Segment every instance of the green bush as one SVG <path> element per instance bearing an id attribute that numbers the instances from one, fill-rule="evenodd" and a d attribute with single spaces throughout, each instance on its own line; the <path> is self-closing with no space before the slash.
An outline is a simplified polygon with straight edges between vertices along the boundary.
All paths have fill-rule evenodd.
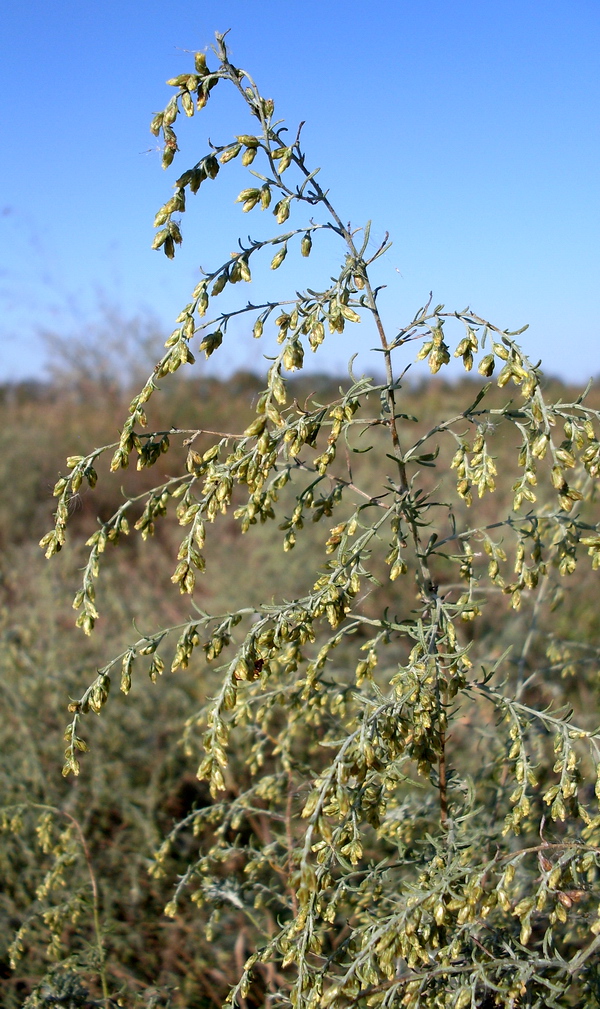
<path id="1" fill-rule="evenodd" d="M 370 249 L 369 230 L 347 226 L 303 151 L 299 130 L 292 140 L 248 73 L 231 65 L 223 36 L 217 36 L 216 70 L 198 52 L 194 69 L 171 80 L 175 95 L 151 123 L 164 140 L 163 166 L 177 154 L 176 117 L 203 108 L 216 86 L 232 85 L 255 126 L 209 152 L 178 178 L 173 196 L 156 215 L 154 245 L 172 259 L 182 235 L 174 216 L 237 158 L 252 174 L 238 198 L 243 211 L 272 211 L 279 227 L 273 237 L 248 241 L 198 283 L 151 376 L 132 401 L 117 442 L 72 456 L 56 485 L 56 527 L 41 539 L 48 558 L 64 546 L 74 497 L 95 484 L 105 457 L 119 484 L 132 457 L 140 474 L 127 480 L 124 496 L 87 539 L 89 551 L 75 600 L 78 626 L 89 636 L 98 617 L 95 587 L 108 548 L 136 531 L 147 544 L 128 548 L 106 566 L 107 647 L 109 654 L 71 708 L 64 767 L 95 799 L 96 816 L 135 823 L 130 808 L 156 792 L 164 761 L 178 760 L 188 797 L 171 803 L 173 826 L 156 805 L 111 853 L 115 872 L 153 846 L 141 926 L 156 944 L 157 896 L 171 888 L 164 910 L 184 950 L 165 983 L 158 957 L 153 989 L 146 972 L 137 989 L 153 1004 L 322 1007 L 598 1006 L 599 1000 L 600 735 L 596 726 L 597 615 L 592 601 L 600 551 L 595 490 L 600 464 L 599 413 L 589 396 L 547 387 L 513 333 L 498 328 L 468 309 L 454 313 L 430 302 L 403 325 L 385 322 L 378 309 L 377 262 L 388 246 Z M 71 793 L 55 785 L 57 801 L 34 804 L 20 794 L 3 815 L 15 838 L 11 857 L 24 879 L 35 871 L 23 818 L 33 816 L 50 872 L 37 892 L 53 953 L 66 943 L 68 959 L 34 989 L 27 1004 L 130 1004 L 135 997 L 134 971 L 117 924 L 126 901 L 111 889 L 110 861 L 85 841 L 112 828 L 71 818 Z M 194 361 L 193 338 L 209 358 L 227 338 L 231 321 L 243 316 L 268 345 L 266 381 L 256 391 L 251 416 L 227 399 L 213 418 L 197 420 L 180 382 L 178 427 L 149 420 L 159 382 Z M 235 293 L 265 261 L 275 271 L 294 251 L 307 258 L 324 231 L 340 243 L 341 269 L 326 285 L 219 313 L 214 301 L 223 292 Z M 305 353 L 362 321 L 377 338 L 372 377 L 354 375 L 336 390 L 324 382 L 316 394 L 289 375 L 302 369 Z M 405 373 L 416 356 L 435 376 L 455 358 L 480 378 L 411 388 Z M 132 698 L 116 706 L 123 728 L 106 719 L 88 757 L 89 713 L 104 714 L 111 682 Z M 146 725 L 145 760 L 154 755 L 159 770 L 124 771 Z M 178 603 L 163 594 L 164 554 L 176 553 L 171 580 L 180 591 Z M 119 608 L 134 610 L 139 631 L 116 645 L 125 623 Z M 182 751 L 161 737 L 183 716 Z M 280 540 L 286 561 L 274 561 L 273 540 Z M 192 759 L 198 763 L 198 784 L 185 771 Z M 12 949 L 26 941 L 28 920 Z M 148 674 L 158 694 L 142 688 Z"/>

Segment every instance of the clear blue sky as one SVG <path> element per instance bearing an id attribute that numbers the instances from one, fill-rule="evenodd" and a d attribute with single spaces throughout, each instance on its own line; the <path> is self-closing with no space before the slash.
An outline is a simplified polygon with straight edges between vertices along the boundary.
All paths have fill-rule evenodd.
<path id="1" fill-rule="evenodd" d="M 293 129 L 304 118 L 309 164 L 322 167 L 321 179 L 344 216 L 357 226 L 371 217 L 376 241 L 388 230 L 394 243 L 381 274 L 391 328 L 408 320 L 431 291 L 450 308 L 471 307 L 500 325 L 516 328 L 529 321 L 528 347 L 549 371 L 578 381 L 600 372 L 600 331 L 596 301 L 600 292 L 599 223 L 600 6 L 596 0 L 393 0 L 302 0 L 213 0 L 185 5 L 159 0 L 32 0 L 26 4 L 4 0 L 0 14 L 3 155 L 0 173 L 0 379 L 42 374 L 45 354 L 36 334 L 42 329 L 81 333 L 109 302 L 127 319 L 139 313 L 154 315 L 167 332 L 198 277 L 198 266 L 211 267 L 255 224 L 233 204 L 235 180 L 221 177 L 201 192 L 184 216 L 184 247 L 173 263 L 150 249 L 153 217 L 178 174 L 206 152 L 206 135 L 220 144 L 250 126 L 218 88 L 205 115 L 179 122 L 182 150 L 172 169 L 164 173 L 147 123 L 172 94 L 164 80 L 190 67 L 188 51 L 206 47 L 216 31 L 231 28 L 232 60 L 252 73 Z M 222 368 L 247 365 L 261 349 L 240 331 L 222 355 Z M 337 369 L 369 334 L 354 326 L 353 342 L 337 340 L 319 361 Z M 325 251 L 314 260 L 329 274 L 337 264 Z"/>

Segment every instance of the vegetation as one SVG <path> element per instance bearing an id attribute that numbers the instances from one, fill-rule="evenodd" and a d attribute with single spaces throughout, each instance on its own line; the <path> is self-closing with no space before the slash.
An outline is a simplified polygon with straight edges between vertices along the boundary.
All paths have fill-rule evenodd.
<path id="1" fill-rule="evenodd" d="M 175 119 L 205 106 L 216 85 L 233 85 L 255 128 L 210 151 L 178 178 L 174 196 L 157 212 L 155 246 L 174 258 L 186 199 L 241 162 L 253 177 L 238 198 L 243 210 L 274 212 L 276 235 L 240 243 L 238 252 L 202 277 L 143 390 L 133 396 L 116 442 L 109 433 L 125 393 L 118 383 L 88 387 L 78 403 L 78 381 L 29 395 L 7 390 L 2 408 L 15 438 L 2 461 L 15 495 L 7 507 L 3 673 L 8 718 L 3 729 L 3 928 L 14 973 L 6 973 L 4 1004 L 204 1006 L 387 1007 L 595 1006 L 599 1005 L 600 733 L 596 724 L 597 617 L 593 586 L 600 560 L 596 483 L 600 467 L 600 412 L 595 397 L 545 381 L 516 338 L 475 314 L 429 303 L 403 325 L 385 323 L 378 309 L 377 262 L 388 246 L 371 249 L 368 230 L 345 225 L 296 137 L 291 139 L 248 73 L 231 65 L 223 36 L 217 36 L 216 70 L 198 52 L 194 71 L 171 80 L 176 93 L 151 126 L 163 139 L 165 168 L 176 154 Z M 218 311 L 218 295 L 235 294 L 266 257 L 272 270 L 327 236 L 341 243 L 339 276 L 286 297 Z M 192 341 L 210 358 L 240 315 L 268 345 L 266 380 L 238 375 L 227 384 L 179 377 L 194 360 Z M 359 322 L 378 339 L 371 378 L 350 371 L 345 383 L 300 375 L 305 353 Z M 41 571 L 29 535 L 40 521 L 39 490 L 57 444 L 74 444 L 56 492 L 55 527 L 40 540 L 53 565 Z M 406 373 L 416 356 L 437 376 L 455 356 L 469 373 L 457 382 L 410 383 Z M 74 603 L 82 636 L 75 645 L 61 603 L 76 553 L 84 564 Z M 63 694 L 72 696 L 62 780 L 51 772 Z M 102 643 L 90 636 L 100 613 L 105 617 Z M 61 553 L 70 526 L 72 550 Z"/>

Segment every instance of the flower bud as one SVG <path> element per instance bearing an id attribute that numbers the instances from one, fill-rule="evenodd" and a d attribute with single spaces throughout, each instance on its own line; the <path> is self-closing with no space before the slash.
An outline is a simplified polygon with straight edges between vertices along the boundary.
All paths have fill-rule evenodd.
<path id="1" fill-rule="evenodd" d="M 282 175 L 284 171 L 288 168 L 292 160 L 292 152 L 291 148 L 286 148 L 280 158 L 280 162 L 277 171 L 278 175 Z"/>
<path id="2" fill-rule="evenodd" d="M 156 250 L 160 248 L 164 243 L 168 235 L 168 229 L 164 228 L 155 235 L 152 244 L 152 249 Z"/>
<path id="3" fill-rule="evenodd" d="M 220 156 L 220 162 L 224 164 L 232 160 L 237 157 L 241 149 L 241 144 L 235 144 L 223 151 Z"/>
<path id="4" fill-rule="evenodd" d="M 196 52 L 194 55 L 195 68 L 198 73 L 204 76 L 208 73 L 208 69 L 206 63 L 206 55 L 202 52 Z"/>
<path id="5" fill-rule="evenodd" d="M 184 91 L 181 95 L 181 103 L 186 116 L 191 117 L 194 115 L 194 104 L 191 96 L 189 91 Z"/>
<path id="6" fill-rule="evenodd" d="M 478 371 L 482 376 L 487 377 L 491 376 L 494 370 L 495 362 L 493 354 L 487 354 L 481 361 L 478 367 Z"/>
<path id="7" fill-rule="evenodd" d="M 189 74 L 181 74 L 177 76 L 166 81 L 167 85 L 173 87 L 181 87 L 185 85 L 187 81 Z"/>
<path id="8" fill-rule="evenodd" d="M 219 172 L 220 168 L 219 163 L 217 159 L 213 154 L 204 159 L 204 168 L 207 176 L 211 179 L 215 179 Z"/>
<path id="9" fill-rule="evenodd" d="M 234 202 L 243 202 L 244 204 L 250 200 L 256 197 L 255 202 L 257 202 L 260 197 L 260 190 L 254 187 L 253 187 L 242 190 Z"/>
<path id="10" fill-rule="evenodd" d="M 158 136 L 161 128 L 163 124 L 164 115 L 163 111 L 155 115 L 151 122 L 150 126 L 150 130 L 154 136 Z"/>
<path id="11" fill-rule="evenodd" d="M 275 255 L 272 260 L 271 265 L 271 269 L 275 270 L 282 264 L 287 254 L 287 244 L 283 244 L 281 248 Z"/>
<path id="12" fill-rule="evenodd" d="M 340 303 L 340 310 L 344 318 L 354 323 L 358 323 L 362 320 L 358 313 L 348 306 Z"/>
<path id="13" fill-rule="evenodd" d="M 213 333 L 206 335 L 201 342 L 199 349 L 204 352 L 207 360 L 221 344 L 223 339 L 223 335 L 222 331 L 218 330 Z"/>
<path id="14" fill-rule="evenodd" d="M 176 144 L 167 144 L 163 150 L 162 159 L 161 163 L 163 170 L 169 167 L 173 160 L 176 148 Z"/>
<path id="15" fill-rule="evenodd" d="M 163 126 L 171 126 L 178 114 L 178 109 L 177 98 L 175 95 L 169 102 L 164 111 L 163 120 Z"/>
<path id="16" fill-rule="evenodd" d="M 325 333 L 323 323 L 320 321 L 316 321 L 309 332 L 309 342 L 312 350 L 316 351 L 317 347 L 323 342 Z"/>
<path id="17" fill-rule="evenodd" d="M 201 184 L 206 178 L 206 174 L 203 168 L 200 168 L 192 170 L 189 185 L 190 191 L 194 194 L 196 194 Z"/>
<path id="18" fill-rule="evenodd" d="M 215 282 L 212 289 L 211 296 L 216 296 L 222 292 L 226 285 L 228 280 L 228 271 L 224 270 L 218 277 Z"/>
<path id="19" fill-rule="evenodd" d="M 284 351 L 282 362 L 284 367 L 289 371 L 298 370 L 302 368 L 304 355 L 304 351 L 302 346 L 296 339 L 289 342 Z"/>
<path id="20" fill-rule="evenodd" d="M 276 205 L 274 211 L 277 222 L 280 224 L 284 223 L 289 217 L 290 211 L 289 209 L 290 205 L 290 198 L 286 198 L 279 201 Z"/>

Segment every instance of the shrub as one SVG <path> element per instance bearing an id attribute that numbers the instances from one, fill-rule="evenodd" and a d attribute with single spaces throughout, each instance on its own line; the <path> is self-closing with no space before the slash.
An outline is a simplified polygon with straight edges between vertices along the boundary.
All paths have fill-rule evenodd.
<path id="1" fill-rule="evenodd" d="M 368 230 L 347 226 L 303 151 L 300 129 L 292 139 L 249 74 L 231 64 L 223 35 L 218 36 L 213 70 L 197 52 L 194 69 L 169 81 L 175 94 L 150 128 L 164 139 L 163 166 L 169 167 L 177 151 L 175 120 L 205 107 L 216 86 L 232 85 L 255 125 L 207 153 L 176 180 L 174 194 L 156 215 L 154 245 L 172 259 L 182 236 L 176 215 L 239 160 L 252 174 L 238 198 L 243 211 L 274 214 L 276 234 L 243 242 L 231 257 L 201 277 L 149 380 L 133 399 L 118 442 L 71 458 L 57 485 L 56 527 L 41 540 L 48 558 L 64 547 L 71 499 L 85 482 L 94 487 L 98 460 L 108 452 L 116 476 L 137 456 L 137 470 L 148 470 L 169 452 L 171 474 L 127 497 L 87 540 L 90 552 L 74 602 L 78 626 L 90 635 L 98 616 L 95 587 L 105 550 L 133 529 L 146 541 L 173 512 L 183 530 L 172 580 L 189 605 L 179 621 L 146 630 L 102 666 L 70 710 L 64 773 L 79 775 L 86 715 L 104 711 L 115 676 L 125 695 L 142 670 L 155 682 L 165 670 L 194 669 L 204 687 L 184 726 L 184 745 L 211 793 L 176 822 L 156 850 L 151 876 L 175 883 L 164 913 L 176 920 L 192 906 L 205 936 L 231 965 L 230 1005 L 454 1007 L 598 1005 L 600 815 L 598 810 L 600 753 L 591 674 L 598 648 L 577 627 L 600 555 L 595 488 L 600 465 L 599 414 L 586 393 L 555 402 L 517 338 L 469 310 L 451 311 L 430 301 L 403 325 L 386 323 L 378 309 L 377 262 L 389 245 L 371 249 Z M 266 377 L 245 430 L 233 410 L 223 426 L 149 429 L 147 416 L 160 380 L 194 362 L 193 339 L 208 358 L 227 340 L 232 319 L 247 318 L 256 339 L 275 337 Z M 354 375 L 327 402 L 292 396 L 289 375 L 302 369 L 305 353 L 362 321 L 377 337 L 372 377 Z M 218 312 L 217 297 L 249 282 L 264 260 L 276 271 L 293 252 L 307 257 L 325 232 L 340 243 L 339 275 L 320 286 Z M 242 534 L 281 538 L 287 564 L 244 592 L 245 572 L 231 567 L 224 609 L 206 609 L 212 579 L 222 577 L 212 543 L 232 517 Z M 456 410 L 441 414 L 434 395 L 415 396 L 405 375 L 416 354 L 436 376 L 456 357 L 478 380 L 458 383 Z M 110 967 L 104 967 L 104 1004 L 110 1004 Z M 569 580 L 583 596 L 563 592 Z"/>

